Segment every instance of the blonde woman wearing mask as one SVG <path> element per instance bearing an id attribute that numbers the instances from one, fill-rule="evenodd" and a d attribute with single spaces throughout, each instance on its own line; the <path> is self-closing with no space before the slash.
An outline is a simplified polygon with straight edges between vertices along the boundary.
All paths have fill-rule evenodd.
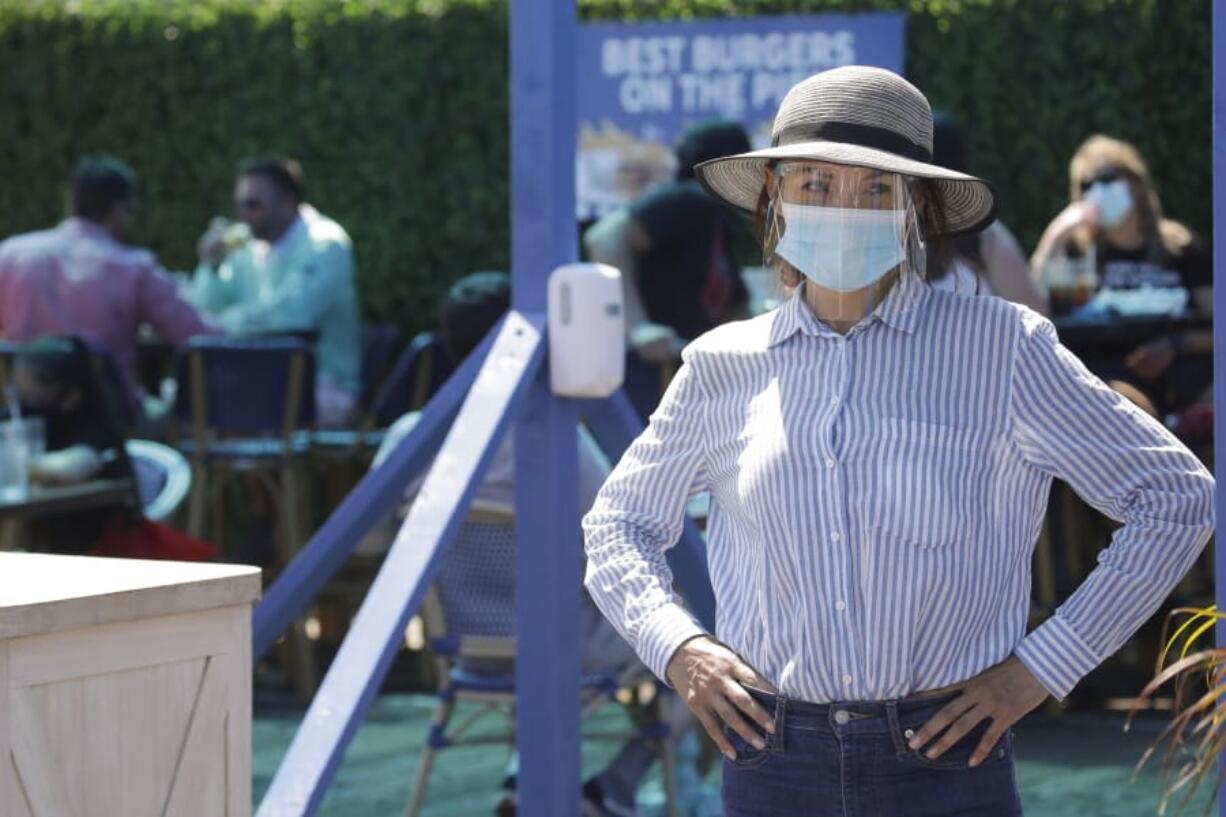
<path id="1" fill-rule="evenodd" d="M 1024 306 L 929 288 L 927 264 L 941 264 L 946 237 L 981 228 L 994 218 L 994 195 L 986 182 L 931 164 L 932 117 L 926 98 L 905 80 L 881 69 L 846 67 L 813 76 L 792 88 L 776 116 L 772 148 L 702 163 L 697 174 L 713 195 L 756 217 L 765 258 L 794 292 L 779 310 L 715 329 L 687 346 L 680 370 L 646 429 L 616 466 L 584 521 L 588 559 L 587 586 L 599 606 L 654 672 L 671 682 L 724 753 L 723 796 L 727 817 L 833 816 L 920 817 L 1021 814 L 1012 764 L 1011 725 L 1050 695 L 1062 697 L 1150 616 L 1206 543 L 1213 526 L 1213 478 L 1165 429 L 1097 381 L 1058 342 L 1050 323 Z M 1093 574 L 1051 618 L 1027 634 L 1031 556 L 1053 476 L 1069 481 L 1089 502 L 1125 523 Z M 711 491 L 707 560 L 718 609 L 714 635 L 697 622 L 674 592 L 664 553 L 677 540 L 688 496 Z"/>
<path id="2" fill-rule="evenodd" d="M 1031 259 L 1032 275 L 1041 282 L 1049 261 L 1069 258 L 1093 265 L 1100 288 L 1119 291 L 1146 289 L 1187 291 L 1189 310 L 1205 318 L 1212 314 L 1212 267 L 1210 258 L 1192 232 L 1179 222 L 1166 218 L 1146 162 L 1134 144 L 1097 134 L 1086 140 L 1076 151 L 1069 165 L 1070 203 L 1047 227 Z M 1151 415 L 1159 417 L 1197 400 L 1212 378 L 1212 331 L 1204 328 L 1160 336 L 1137 347 L 1121 361 L 1095 361 L 1094 370 Z"/>

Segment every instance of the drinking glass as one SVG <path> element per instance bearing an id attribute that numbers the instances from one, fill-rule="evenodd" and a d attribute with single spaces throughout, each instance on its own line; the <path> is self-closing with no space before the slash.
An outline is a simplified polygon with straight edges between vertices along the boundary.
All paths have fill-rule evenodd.
<path id="1" fill-rule="evenodd" d="M 22 500 L 27 496 L 29 487 L 30 444 L 25 421 L 12 420 L 0 424 L 0 501 L 12 502 Z"/>

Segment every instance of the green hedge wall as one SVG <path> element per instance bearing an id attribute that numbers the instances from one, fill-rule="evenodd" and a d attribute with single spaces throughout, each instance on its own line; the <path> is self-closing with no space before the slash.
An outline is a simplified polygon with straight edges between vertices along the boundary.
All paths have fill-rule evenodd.
<path id="1" fill-rule="evenodd" d="M 448 282 L 473 269 L 507 266 L 507 0 L 0 0 L 0 236 L 48 225 L 64 213 L 64 181 L 79 154 L 106 151 L 128 158 L 141 176 L 143 206 L 132 239 L 156 250 L 167 266 L 184 270 L 194 264 L 194 243 L 211 214 L 228 213 L 234 161 L 248 153 L 283 151 L 304 161 L 311 200 L 346 226 L 355 239 L 365 315 L 413 330 L 432 324 L 435 304 Z M 1029 246 L 1067 197 L 1066 161 L 1082 137 L 1099 130 L 1136 141 L 1149 158 L 1169 212 L 1206 236 L 1210 226 L 1211 46 L 1210 0 L 580 0 L 584 19 L 676 19 L 782 13 L 907 9 L 907 73 L 937 106 L 952 111 L 966 124 L 972 168 L 995 182 L 1003 197 L 1002 216 Z"/>

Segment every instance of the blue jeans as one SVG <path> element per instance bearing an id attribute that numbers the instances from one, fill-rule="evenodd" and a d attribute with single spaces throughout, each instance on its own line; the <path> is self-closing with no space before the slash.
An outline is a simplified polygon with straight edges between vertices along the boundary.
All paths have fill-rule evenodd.
<path id="1" fill-rule="evenodd" d="M 750 690 L 774 717 L 775 735 L 764 735 L 766 747 L 760 753 L 729 728 L 724 729 L 738 756 L 735 761 L 724 759 L 723 794 L 725 817 L 995 817 L 1020 817 L 1022 811 L 1014 775 L 1011 731 L 1004 736 L 980 765 L 971 769 L 967 762 L 988 726 L 986 721 L 934 761 L 907 747 L 907 738 L 955 696 L 816 705 Z"/>

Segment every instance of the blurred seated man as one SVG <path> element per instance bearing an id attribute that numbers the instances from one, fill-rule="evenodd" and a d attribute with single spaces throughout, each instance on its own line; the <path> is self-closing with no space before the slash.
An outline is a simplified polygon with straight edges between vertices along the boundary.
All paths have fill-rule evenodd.
<path id="1" fill-rule="evenodd" d="M 251 240 L 236 240 L 236 231 L 217 218 L 204 235 L 199 246 L 200 265 L 193 280 L 191 298 L 230 331 L 237 334 L 316 333 L 317 376 L 316 411 L 320 425 L 339 426 L 353 420 L 360 380 L 360 334 L 357 296 L 351 240 L 342 227 L 304 202 L 302 171 L 296 161 L 282 158 L 245 159 L 239 166 L 234 198 L 238 215 L 249 230 Z"/>
<path id="2" fill-rule="evenodd" d="M 164 341 L 177 346 L 193 335 L 220 332 L 180 295 L 174 280 L 163 271 L 150 251 L 122 244 L 134 208 L 135 174 L 125 163 L 110 157 L 86 157 L 78 164 L 72 182 L 72 216 L 53 229 L 13 237 L 0 244 L 0 337 L 25 342 L 41 336 L 73 334 L 109 352 L 118 363 L 135 406 L 141 403 L 137 372 L 139 327 L 148 323 Z"/>
<path id="3" fill-rule="evenodd" d="M 452 286 L 440 314 L 440 330 L 446 350 L 454 361 L 463 361 L 507 310 L 510 304 L 510 278 L 503 272 L 478 272 L 465 277 Z M 656 756 L 654 748 L 639 737 L 626 742 L 615 759 L 599 774 L 585 783 L 584 794 L 590 812 L 599 815 L 634 814 L 635 790 Z M 650 678 L 627 643 L 614 630 L 584 591 L 581 597 L 580 624 L 582 643 L 581 668 L 584 673 L 612 672 L 620 675 L 636 666 L 643 671 L 642 680 Z M 515 458 L 512 434 L 508 434 L 496 451 L 474 499 L 485 507 L 501 507 L 513 513 Z M 590 508 L 611 467 L 591 435 L 580 425 L 578 483 L 580 513 Z M 388 549 L 422 482 L 419 478 L 406 490 L 406 506 L 399 518 L 372 533 L 359 547 L 367 552 Z M 412 412 L 395 421 L 374 458 L 372 469 L 383 462 L 418 422 L 419 412 Z M 498 815 L 514 814 L 514 798 L 509 792 L 499 806 Z M 506 672 L 509 668 L 484 666 L 466 667 L 471 672 Z M 687 721 L 685 707 L 678 706 L 674 715 Z M 504 603 L 509 610 L 515 601 L 509 597 Z M 579 532 L 576 528 L 576 547 L 580 546 Z"/>

